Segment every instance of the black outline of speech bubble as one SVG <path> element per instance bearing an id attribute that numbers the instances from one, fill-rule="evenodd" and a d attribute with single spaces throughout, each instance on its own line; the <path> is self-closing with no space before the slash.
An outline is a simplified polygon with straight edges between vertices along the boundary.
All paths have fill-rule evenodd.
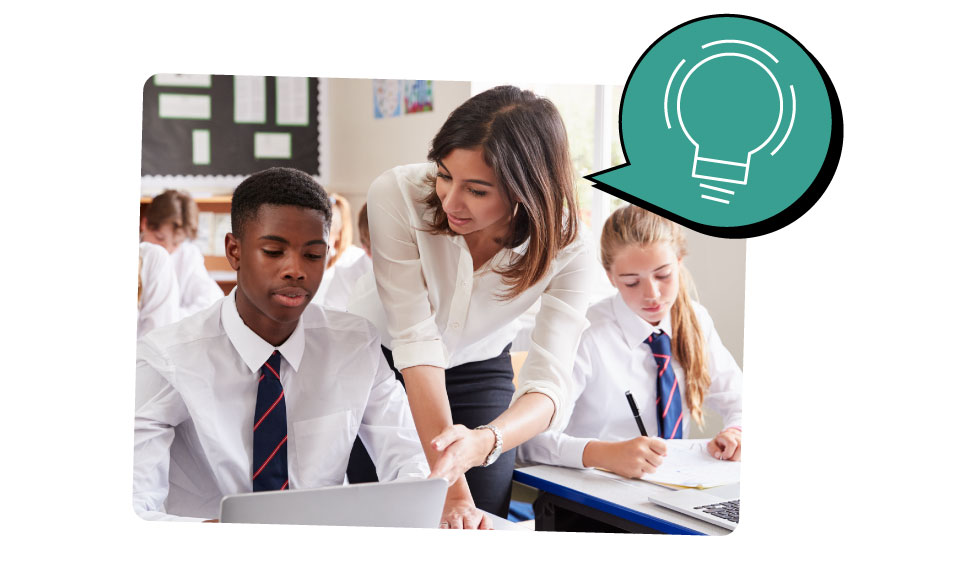
<path id="1" fill-rule="evenodd" d="M 669 30 L 652 43 L 636 62 L 627 79 L 621 99 L 619 124 L 621 147 L 626 163 L 593 173 L 583 177 L 592 182 L 594 187 L 634 205 L 639 206 L 701 233 L 715 237 L 730 238 L 752 238 L 776 231 L 790 224 L 802 216 L 814 205 L 827 189 L 840 161 L 843 139 L 843 116 L 840 102 L 832 81 L 819 61 L 796 39 L 781 28 L 761 19 L 739 14 L 715 14 L 690 20 Z M 623 109 L 627 86 L 645 56 L 664 38 L 678 29 L 698 21 L 721 17 L 741 18 L 764 24 L 780 32 L 797 44 L 811 60 L 821 76 L 827 90 L 831 109 L 831 131 L 828 149 L 821 167 L 810 185 L 791 205 L 771 217 L 751 224 L 728 227 L 707 225 L 690 220 L 595 179 L 600 175 L 632 164 L 625 150 L 623 139 Z"/>

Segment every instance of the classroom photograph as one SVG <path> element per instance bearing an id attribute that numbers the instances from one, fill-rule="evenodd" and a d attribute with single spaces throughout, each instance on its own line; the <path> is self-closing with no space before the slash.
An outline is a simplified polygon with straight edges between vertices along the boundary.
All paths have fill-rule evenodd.
<path id="1" fill-rule="evenodd" d="M 746 241 L 706 236 L 593 187 L 585 176 L 626 162 L 620 139 L 621 86 L 528 83 L 524 80 L 443 81 L 158 73 L 143 86 L 133 459 L 133 511 L 144 520 L 506 531 L 726 535 L 739 526 Z"/>

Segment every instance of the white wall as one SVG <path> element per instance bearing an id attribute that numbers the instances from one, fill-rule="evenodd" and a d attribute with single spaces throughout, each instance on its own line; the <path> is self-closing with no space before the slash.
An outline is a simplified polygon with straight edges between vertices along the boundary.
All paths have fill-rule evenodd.
<path id="1" fill-rule="evenodd" d="M 700 303 L 707 308 L 724 343 L 739 364 L 743 366 L 743 344 L 746 241 L 742 239 L 725 239 L 706 236 L 685 228 L 689 252 L 684 262 L 694 278 Z"/>

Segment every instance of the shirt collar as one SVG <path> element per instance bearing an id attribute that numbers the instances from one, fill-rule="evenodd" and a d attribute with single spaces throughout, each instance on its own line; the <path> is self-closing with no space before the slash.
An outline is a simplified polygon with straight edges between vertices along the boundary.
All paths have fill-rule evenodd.
<path id="1" fill-rule="evenodd" d="M 672 338 L 670 314 L 669 312 L 655 327 L 631 310 L 623 300 L 622 295 L 618 293 L 613 296 L 612 301 L 614 315 L 626 343 L 631 349 L 637 347 L 652 334 L 662 331 Z"/>
<path id="2" fill-rule="evenodd" d="M 528 236 L 525 241 L 516 247 L 500 249 L 483 267 L 503 268 L 509 266 L 517 258 L 525 254 L 528 249 L 530 239 Z M 448 239 L 458 247 L 469 253 L 469 249 L 464 236 L 457 234 L 455 235 L 447 235 Z"/>
<path id="3" fill-rule="evenodd" d="M 228 338 L 245 363 L 253 373 L 257 373 L 268 359 L 276 348 L 256 334 L 243 322 L 237 310 L 235 299 L 237 288 L 236 286 L 224 300 L 221 311 L 221 320 Z M 300 317 L 294 331 L 284 343 L 277 349 L 292 368 L 297 372 L 304 352 L 305 342 L 305 336 L 302 318 Z"/>

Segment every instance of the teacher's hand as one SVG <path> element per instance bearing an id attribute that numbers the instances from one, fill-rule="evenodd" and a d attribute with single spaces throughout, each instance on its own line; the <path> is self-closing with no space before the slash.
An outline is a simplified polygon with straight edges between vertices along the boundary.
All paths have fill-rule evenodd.
<path id="1" fill-rule="evenodd" d="M 430 473 L 430 478 L 444 478 L 451 485 L 470 468 L 480 466 L 492 450 L 495 444 L 495 434 L 489 429 L 468 430 L 464 425 L 449 425 L 438 435 L 431 442 L 432 449 L 439 453 L 438 458 L 435 462 Z"/>
<path id="2" fill-rule="evenodd" d="M 493 526 L 491 519 L 482 511 L 476 508 L 471 498 L 465 499 L 447 497 L 443 511 L 442 521 L 439 528 L 456 529 L 471 529 L 492 530 Z"/>

